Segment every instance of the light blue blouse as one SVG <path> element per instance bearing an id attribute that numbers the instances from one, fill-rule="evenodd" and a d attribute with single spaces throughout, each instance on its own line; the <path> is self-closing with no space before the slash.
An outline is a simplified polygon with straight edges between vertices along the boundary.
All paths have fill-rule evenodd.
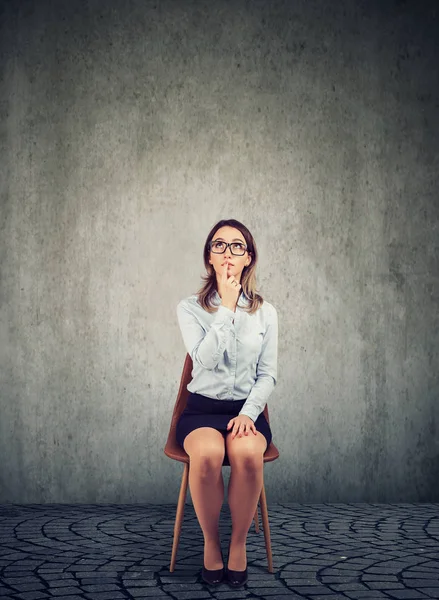
<path id="1" fill-rule="evenodd" d="M 267 401 L 277 382 L 278 321 L 277 312 L 273 305 L 264 300 L 263 305 L 251 316 L 241 308 L 250 302 L 242 291 L 235 312 L 221 305 L 221 298 L 216 290 L 213 303 L 219 310 L 211 314 L 204 310 L 198 302 L 196 294 L 181 300 L 177 306 L 177 316 L 185 346 L 193 361 L 192 379 L 187 387 L 188 391 L 216 399 L 229 400 L 247 400 L 238 414 L 245 414 L 255 421 L 265 407 Z"/>

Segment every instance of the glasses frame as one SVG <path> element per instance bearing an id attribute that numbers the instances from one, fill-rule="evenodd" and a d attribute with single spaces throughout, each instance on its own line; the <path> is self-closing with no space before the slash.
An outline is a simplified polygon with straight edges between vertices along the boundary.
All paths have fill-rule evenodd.
<path id="1" fill-rule="evenodd" d="M 209 247 L 210 251 L 216 254 L 224 254 L 229 246 L 230 248 L 231 254 L 235 256 L 244 256 L 247 251 L 248 253 L 248 247 L 240 242 L 235 242 L 227 243 L 222 240 L 211 240 L 209 243 Z M 212 244 L 217 241 L 225 244 L 225 249 L 221 252 L 217 252 L 212 250 Z M 235 254 L 232 249 L 232 244 L 236 244 L 237 243 L 241 243 L 239 244 L 244 245 L 244 253 L 242 254 Z"/>

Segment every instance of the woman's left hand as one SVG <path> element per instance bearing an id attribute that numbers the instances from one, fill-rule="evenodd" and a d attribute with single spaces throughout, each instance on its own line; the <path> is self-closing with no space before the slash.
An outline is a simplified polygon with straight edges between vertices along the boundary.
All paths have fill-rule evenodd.
<path id="1" fill-rule="evenodd" d="M 228 424 L 227 427 L 228 430 L 233 426 L 231 438 L 233 439 L 238 434 L 240 438 L 243 434 L 248 435 L 249 431 L 252 431 L 255 436 L 257 431 L 253 420 L 246 415 L 239 415 L 231 419 Z"/>

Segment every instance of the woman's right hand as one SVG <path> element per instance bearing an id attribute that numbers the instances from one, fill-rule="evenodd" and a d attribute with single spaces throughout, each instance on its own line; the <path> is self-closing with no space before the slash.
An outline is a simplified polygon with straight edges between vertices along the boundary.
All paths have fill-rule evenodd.
<path id="1" fill-rule="evenodd" d="M 219 292 L 222 301 L 221 304 L 235 311 L 237 301 L 240 294 L 241 286 L 232 274 L 228 279 L 227 276 L 228 265 L 226 260 L 222 266 L 222 270 L 221 277 L 219 281 Z"/>

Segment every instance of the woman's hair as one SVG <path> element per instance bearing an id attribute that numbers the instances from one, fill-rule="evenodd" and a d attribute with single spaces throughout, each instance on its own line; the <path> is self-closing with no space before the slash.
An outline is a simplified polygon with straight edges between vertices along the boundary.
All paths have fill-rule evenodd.
<path id="1" fill-rule="evenodd" d="M 207 312 L 212 313 L 217 311 L 219 308 L 211 303 L 217 289 L 216 273 L 214 267 L 209 263 L 210 253 L 210 244 L 217 230 L 224 226 L 229 226 L 238 229 L 244 237 L 248 252 L 252 258 L 250 265 L 244 267 L 241 276 L 241 288 L 240 293 L 244 292 L 249 301 L 248 307 L 242 307 L 247 312 L 252 315 L 263 304 L 264 300 L 256 291 L 256 276 L 255 272 L 258 258 L 258 254 L 255 242 L 252 235 L 245 225 L 234 219 L 221 220 L 210 230 L 204 245 L 203 257 L 207 275 L 202 275 L 204 283 L 197 293 L 199 303 Z"/>

